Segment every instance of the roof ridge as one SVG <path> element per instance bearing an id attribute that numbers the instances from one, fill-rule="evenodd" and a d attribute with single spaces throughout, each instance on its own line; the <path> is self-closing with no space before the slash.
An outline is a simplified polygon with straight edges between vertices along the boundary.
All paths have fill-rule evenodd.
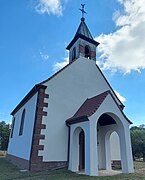
<path id="1" fill-rule="evenodd" d="M 99 103 L 98 104 L 98 105 L 93 112 L 88 115 L 87 117 L 89 117 L 93 115 L 98 109 L 103 102 L 107 96 L 107 95 L 111 93 L 110 90 L 108 90 L 94 97 L 90 98 L 91 99 L 89 100 L 94 99 L 103 95 L 103 96 Z"/>
<path id="2" fill-rule="evenodd" d="M 89 100 L 101 95 L 106 94 L 110 92 L 110 90 L 106 90 L 108 91 L 104 91 L 104 92 L 97 95 L 93 97 L 87 99 Z"/>
<path id="3" fill-rule="evenodd" d="M 88 98 L 87 98 L 80 107 L 77 111 L 72 117 L 74 117 L 79 111 L 82 106 L 87 102 Z"/>
<path id="4" fill-rule="evenodd" d="M 117 106 L 120 111 L 126 120 L 131 124 L 133 123 L 127 118 L 127 117 L 124 113 L 122 109 L 118 103 L 110 90 L 108 90 L 91 98 L 85 100 L 84 102 L 74 115 L 70 118 L 68 120 L 70 124 L 72 120 L 73 121 L 77 119 L 82 119 L 80 118 L 84 117 L 82 118 L 87 117 L 87 118 L 93 115 L 98 109 L 104 101 L 108 95 L 109 93 L 111 97 L 114 101 L 114 102 Z"/>
<path id="5" fill-rule="evenodd" d="M 87 98 L 77 111 L 73 116 L 72 118 L 75 118 L 81 116 L 81 114 L 82 112 L 86 114 L 83 114 L 88 117 L 89 117 L 96 112 L 102 103 L 109 93 L 110 90 L 108 90 L 91 98 Z M 89 108 L 89 111 L 88 111 L 84 108 L 87 108 L 85 107 L 90 108 L 90 103 L 91 104 L 93 103 L 91 111 Z M 95 100 L 95 102 L 91 102 L 94 100 Z"/>

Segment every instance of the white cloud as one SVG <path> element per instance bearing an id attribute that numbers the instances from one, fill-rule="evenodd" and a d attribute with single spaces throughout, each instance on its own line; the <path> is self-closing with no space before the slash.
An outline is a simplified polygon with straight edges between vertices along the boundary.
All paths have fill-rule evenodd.
<path id="1" fill-rule="evenodd" d="M 101 65 L 102 69 L 109 69 L 113 71 L 121 70 L 124 73 L 129 73 L 133 70 L 140 72 L 141 72 L 141 70 L 145 68 L 145 40 L 144 36 L 145 32 L 145 0 L 118 0 L 118 2 L 122 5 L 124 12 L 116 11 L 113 16 L 113 19 L 118 29 L 114 33 L 106 34 L 108 35 L 102 34 L 98 37 L 96 39 L 100 44 L 98 48 L 99 53 L 101 54 L 99 58 Z"/>
<path id="2" fill-rule="evenodd" d="M 116 94 L 119 99 L 122 103 L 125 103 L 126 99 L 126 98 L 122 96 L 117 92 L 115 91 Z"/>
<path id="3" fill-rule="evenodd" d="M 47 61 L 49 59 L 49 55 L 47 54 L 42 53 L 44 52 L 40 52 L 40 55 L 43 61 Z"/>
<path id="4" fill-rule="evenodd" d="M 66 54 L 64 58 L 63 57 L 63 61 L 59 62 L 56 62 L 53 66 L 53 71 L 55 71 L 55 72 L 66 66 L 69 62 L 69 54 L 67 50 L 66 53 Z"/>
<path id="5" fill-rule="evenodd" d="M 38 12 L 40 14 L 45 14 L 43 13 L 51 14 L 59 16 L 63 15 L 62 14 L 63 9 L 62 2 L 61 0 L 38 0 L 38 2 L 36 6 L 35 7 L 36 12 Z"/>

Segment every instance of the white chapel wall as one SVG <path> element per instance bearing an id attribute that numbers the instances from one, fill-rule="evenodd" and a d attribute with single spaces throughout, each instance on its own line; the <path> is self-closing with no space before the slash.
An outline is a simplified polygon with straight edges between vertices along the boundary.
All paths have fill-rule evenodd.
<path id="1" fill-rule="evenodd" d="M 37 99 L 37 92 L 31 99 L 18 110 L 14 116 L 15 118 L 15 124 L 13 133 L 13 137 L 9 139 L 8 154 L 9 154 L 20 157 L 24 159 L 29 160 L 31 147 L 32 139 L 33 130 L 34 124 L 35 115 Z M 25 114 L 24 125 L 23 132 L 22 136 L 19 136 L 19 132 L 21 119 L 22 114 L 24 107 L 26 111 Z"/>
<path id="2" fill-rule="evenodd" d="M 43 124 L 46 124 L 46 130 L 42 130 L 41 133 L 45 135 L 45 140 L 41 140 L 40 144 L 45 145 L 44 151 L 39 151 L 39 155 L 42 155 L 44 161 L 67 161 L 68 133 L 68 129 L 65 123 L 66 120 L 74 115 L 74 114 L 83 103 L 86 99 L 97 95 L 105 91 L 110 89 L 110 88 L 100 73 L 96 66 L 95 61 L 80 57 L 82 58 L 78 59 L 52 79 L 44 84 L 47 86 L 46 93 L 49 94 L 49 99 L 45 101 L 48 102 L 48 108 L 44 109 L 48 111 L 48 116 L 43 118 Z"/>

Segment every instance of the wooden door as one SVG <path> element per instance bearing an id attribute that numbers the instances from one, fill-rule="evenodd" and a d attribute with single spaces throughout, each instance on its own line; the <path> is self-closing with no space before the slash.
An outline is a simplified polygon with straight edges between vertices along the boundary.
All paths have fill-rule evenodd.
<path id="1" fill-rule="evenodd" d="M 82 130 L 79 135 L 79 170 L 81 170 L 85 169 L 85 140 L 84 131 Z"/>

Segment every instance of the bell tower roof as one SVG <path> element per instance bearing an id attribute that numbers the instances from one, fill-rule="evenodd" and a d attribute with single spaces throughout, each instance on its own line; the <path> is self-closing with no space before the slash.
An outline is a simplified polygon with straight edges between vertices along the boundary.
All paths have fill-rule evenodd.
<path id="1" fill-rule="evenodd" d="M 83 18 L 81 18 L 81 22 L 75 35 L 73 39 L 66 48 L 67 50 L 71 50 L 70 49 L 76 41 L 80 38 L 89 42 L 95 45 L 96 45 L 96 48 L 99 44 L 99 43 L 93 39 L 93 38 L 85 22 L 85 19 Z"/>
<path id="2" fill-rule="evenodd" d="M 93 38 L 85 22 L 85 18 L 82 17 L 81 20 L 81 22 L 79 26 L 75 36 L 78 36 L 80 34 L 91 39 L 93 39 Z"/>
<path id="3" fill-rule="evenodd" d="M 84 14 L 86 14 L 85 10 L 84 9 L 85 4 L 81 4 L 82 8 L 80 10 L 82 13 L 81 21 L 73 39 L 72 40 L 66 48 L 68 51 L 69 49 L 69 62 L 71 63 L 73 60 L 78 59 L 81 57 L 82 57 L 96 61 L 96 48 L 99 44 L 98 42 L 94 40 L 85 22 Z"/>
<path id="4" fill-rule="evenodd" d="M 82 8 L 82 9 L 79 10 L 82 12 L 82 16 L 80 24 L 75 35 L 73 39 L 66 48 L 67 50 L 71 50 L 70 49 L 79 38 L 80 38 L 88 42 L 94 44 L 96 47 L 100 44 L 94 40 L 85 22 L 84 14 L 87 14 L 84 9 L 85 4 L 81 4 Z"/>

